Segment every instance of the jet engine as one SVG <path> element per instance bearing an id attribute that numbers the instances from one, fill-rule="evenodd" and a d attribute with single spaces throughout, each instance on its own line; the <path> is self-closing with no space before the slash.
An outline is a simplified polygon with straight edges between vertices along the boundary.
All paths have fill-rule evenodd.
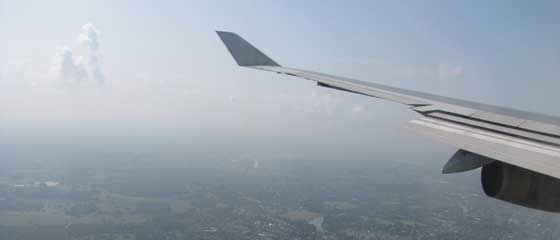
<path id="1" fill-rule="evenodd" d="M 560 180 L 546 175 L 499 161 L 494 161 L 482 167 L 481 178 L 482 186 L 485 194 L 491 197 L 530 208 L 553 212 L 560 212 Z"/>

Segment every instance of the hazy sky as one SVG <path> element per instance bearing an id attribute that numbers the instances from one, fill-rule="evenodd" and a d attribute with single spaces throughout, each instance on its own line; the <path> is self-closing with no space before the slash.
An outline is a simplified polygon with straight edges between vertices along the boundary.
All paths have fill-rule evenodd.
<path id="1" fill-rule="evenodd" d="M 400 125 L 416 116 L 406 107 L 371 98 L 316 87 L 311 82 L 237 67 L 213 30 L 236 31 L 281 64 L 372 81 L 390 85 L 560 116 L 560 94 L 560 1 L 552 1 L 346 1 L 54 1 L 0 0 L 0 132 L 13 136 L 31 134 L 48 139 L 51 134 L 95 134 L 106 136 L 117 133 L 122 135 L 181 134 L 194 139 L 201 137 L 229 139 L 245 138 L 313 141 L 314 136 L 326 141 L 368 148 L 383 142 L 417 145 L 419 139 L 400 131 Z"/>

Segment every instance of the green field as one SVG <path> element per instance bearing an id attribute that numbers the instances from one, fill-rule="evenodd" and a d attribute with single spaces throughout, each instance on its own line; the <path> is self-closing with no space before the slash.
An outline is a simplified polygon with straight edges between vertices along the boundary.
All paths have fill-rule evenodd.
<path id="1" fill-rule="evenodd" d="M 281 216 L 291 221 L 310 221 L 321 216 L 319 213 L 309 211 L 305 210 L 298 210 L 294 211 L 289 211 Z"/>
<path id="2" fill-rule="evenodd" d="M 358 206 L 360 205 L 345 201 L 326 201 L 328 202 L 324 202 L 324 203 L 327 207 L 336 209 L 341 210 L 354 209 L 360 207 Z"/>
<path id="3" fill-rule="evenodd" d="M 0 226 L 7 226 L 19 227 L 30 226 L 65 226 L 71 224 L 88 224 L 119 223 L 123 224 L 130 223 L 142 223 L 152 218 L 152 214 L 148 212 L 137 209 L 144 204 L 151 204 L 168 209 L 171 214 L 183 214 L 193 208 L 190 201 L 185 200 L 153 198 L 135 197 L 101 191 L 96 197 L 95 206 L 95 212 L 76 216 L 69 215 L 67 210 L 78 204 L 70 201 L 59 201 L 49 200 L 43 201 L 43 208 L 39 210 L 27 211 L 0 211 Z"/>

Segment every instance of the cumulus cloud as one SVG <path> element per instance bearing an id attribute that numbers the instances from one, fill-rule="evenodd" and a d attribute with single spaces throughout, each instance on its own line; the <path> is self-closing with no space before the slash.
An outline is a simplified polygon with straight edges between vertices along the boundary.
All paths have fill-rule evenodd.
<path id="1" fill-rule="evenodd" d="M 49 70 L 49 74 L 57 78 L 62 79 L 68 82 L 80 82 L 88 78 L 87 70 L 83 63 L 83 58 L 80 56 L 74 56 L 74 55 L 71 49 L 65 46 L 60 46 L 56 48 L 56 52 L 51 66 Z"/>
<path id="2" fill-rule="evenodd" d="M 87 23 L 83 27 L 77 39 L 78 43 L 85 47 L 87 51 L 86 52 L 87 60 L 82 56 L 75 54 L 69 46 L 60 46 L 56 48 L 56 52 L 49 70 L 49 75 L 62 80 L 68 83 L 79 83 L 91 78 L 101 84 L 105 81 L 105 75 L 101 67 L 101 63 L 99 35 L 100 33 L 91 23 Z"/>
<path id="3" fill-rule="evenodd" d="M 78 37 L 78 42 L 84 46 L 88 49 L 88 67 L 90 71 L 92 78 L 98 82 L 102 84 L 105 80 L 105 76 L 102 70 L 101 65 L 101 59 L 99 50 L 100 46 L 99 38 L 100 32 L 98 29 L 96 29 L 92 23 L 88 23 L 82 26 L 82 31 Z"/>
<path id="4" fill-rule="evenodd" d="M 99 38 L 100 32 L 94 27 L 92 23 L 88 23 L 82 26 L 82 31 L 79 35 L 78 38 L 78 42 L 88 47 L 91 52 L 97 53 L 97 52 L 99 48 Z"/>

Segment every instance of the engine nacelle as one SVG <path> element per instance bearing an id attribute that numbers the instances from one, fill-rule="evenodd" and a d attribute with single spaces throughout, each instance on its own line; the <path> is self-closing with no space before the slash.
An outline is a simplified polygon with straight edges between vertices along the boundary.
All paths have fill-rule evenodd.
<path id="1" fill-rule="evenodd" d="M 484 192 L 490 197 L 505 201 L 530 208 L 553 212 L 560 212 L 560 180 L 546 175 L 499 161 L 495 161 L 482 167 L 481 180 Z"/>

